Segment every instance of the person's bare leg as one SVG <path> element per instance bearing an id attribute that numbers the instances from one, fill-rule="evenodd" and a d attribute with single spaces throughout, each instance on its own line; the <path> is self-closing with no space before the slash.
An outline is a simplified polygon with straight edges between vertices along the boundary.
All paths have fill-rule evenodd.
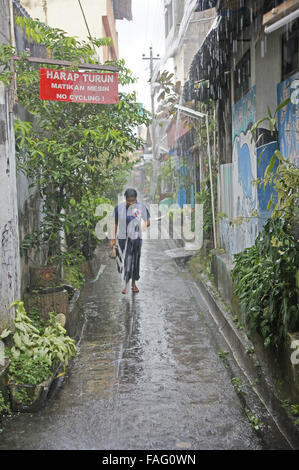
<path id="1" fill-rule="evenodd" d="M 139 290 L 137 286 L 136 285 L 135 280 L 132 280 L 132 291 L 135 292 L 139 292 Z"/>
<path id="2" fill-rule="evenodd" d="M 127 292 L 128 287 L 129 283 L 130 282 L 126 282 L 125 286 L 122 291 L 123 294 L 126 294 Z"/>

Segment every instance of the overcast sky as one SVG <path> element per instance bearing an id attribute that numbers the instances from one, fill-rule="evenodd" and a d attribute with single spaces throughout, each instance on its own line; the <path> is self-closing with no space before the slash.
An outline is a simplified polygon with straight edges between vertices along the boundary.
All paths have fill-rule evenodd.
<path id="1" fill-rule="evenodd" d="M 138 83 L 133 87 L 137 92 L 138 101 L 142 102 L 147 109 L 150 110 L 150 87 L 148 82 L 150 74 L 149 67 L 149 60 L 142 60 L 142 53 L 149 57 L 149 47 L 153 46 L 153 54 L 155 58 L 158 54 L 163 55 L 165 34 L 164 33 L 164 0 L 132 0 L 132 7 L 133 21 L 121 20 L 117 20 L 116 25 L 119 41 L 119 57 L 125 59 L 127 67 L 132 71 L 134 76 L 139 78 Z"/>

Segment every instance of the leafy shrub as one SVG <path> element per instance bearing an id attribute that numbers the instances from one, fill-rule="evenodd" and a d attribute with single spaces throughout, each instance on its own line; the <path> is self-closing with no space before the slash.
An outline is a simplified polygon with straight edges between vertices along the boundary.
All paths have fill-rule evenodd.
<path id="1" fill-rule="evenodd" d="M 279 347 L 288 331 L 295 331 L 299 326 L 298 297 L 298 289 L 296 285 L 296 271 L 299 260 L 299 249 L 289 226 L 284 220 L 270 217 L 257 238 L 255 244 L 235 256 L 236 265 L 232 271 L 232 274 L 245 322 L 251 330 L 255 330 L 263 336 L 265 347 L 272 345 Z"/>
<path id="2" fill-rule="evenodd" d="M 66 367 L 70 358 L 76 355 L 77 351 L 75 345 L 75 341 L 66 335 L 66 330 L 59 324 L 54 321 L 46 326 L 42 334 L 34 325 L 32 321 L 26 313 L 23 302 L 15 301 L 10 307 L 16 306 L 15 317 L 15 332 L 13 336 L 13 345 L 10 352 L 13 359 L 18 359 L 21 354 L 26 354 L 34 359 L 41 357 L 51 366 L 56 363 L 63 362 Z"/>
<path id="3" fill-rule="evenodd" d="M 10 381 L 21 384 L 36 385 L 44 381 L 50 377 L 52 372 L 51 366 L 48 361 L 44 357 L 40 356 L 33 357 L 26 353 L 24 354 L 20 354 L 18 358 L 13 358 L 10 364 L 8 376 Z"/>
<path id="4" fill-rule="evenodd" d="M 0 416 L 5 413 L 8 414 L 10 414 L 11 410 L 10 409 L 10 405 L 6 403 L 3 395 L 1 391 L 0 392 Z"/>

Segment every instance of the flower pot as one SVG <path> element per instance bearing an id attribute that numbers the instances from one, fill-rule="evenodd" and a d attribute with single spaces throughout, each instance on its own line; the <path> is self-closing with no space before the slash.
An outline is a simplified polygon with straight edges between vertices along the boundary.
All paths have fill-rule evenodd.
<path id="1" fill-rule="evenodd" d="M 47 287 L 54 287 L 61 284 L 60 270 L 58 265 L 54 265 L 50 266 L 31 266 L 29 270 L 30 272 L 30 286 L 32 290 L 32 288 Z"/>
<path id="2" fill-rule="evenodd" d="M 47 320 L 49 317 L 49 312 L 63 313 L 67 318 L 69 307 L 69 295 L 67 290 L 61 289 L 57 289 L 57 292 L 39 293 L 24 293 L 24 299 L 25 307 L 28 312 L 34 309 L 37 309 L 43 319 Z"/>
<path id="3" fill-rule="evenodd" d="M 49 391 L 52 384 L 57 375 L 57 374 L 61 367 L 61 364 L 60 364 L 54 368 L 51 376 L 46 380 L 36 385 L 19 384 L 12 382 L 8 382 L 8 388 L 10 395 L 11 409 L 15 412 L 31 412 L 36 411 L 43 407 L 46 403 Z M 21 391 L 26 391 L 26 394 L 30 397 L 30 402 L 26 403 L 19 400 L 18 393 L 23 392 Z"/>
<path id="4" fill-rule="evenodd" d="M 12 411 L 17 412 L 30 412 L 35 411 L 43 406 L 46 400 L 49 390 L 51 384 L 54 378 L 52 375 L 48 380 L 36 385 L 17 384 L 10 382 L 8 386 L 10 394 L 11 406 Z M 18 394 L 23 392 L 24 390 L 29 397 L 31 402 L 25 403 L 19 400 Z"/>

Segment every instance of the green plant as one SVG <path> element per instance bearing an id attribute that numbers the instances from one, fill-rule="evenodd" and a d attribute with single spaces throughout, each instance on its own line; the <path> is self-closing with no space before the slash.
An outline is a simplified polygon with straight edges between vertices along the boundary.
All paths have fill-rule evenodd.
<path id="1" fill-rule="evenodd" d="M 254 347 L 251 347 L 246 350 L 246 354 L 250 356 L 254 354 Z"/>
<path id="2" fill-rule="evenodd" d="M 10 308 L 16 307 L 15 310 L 15 317 L 14 321 L 15 331 L 13 335 L 13 345 L 10 350 L 11 357 L 17 359 L 21 353 L 28 353 L 29 355 L 33 355 L 34 348 L 35 344 L 39 337 L 40 333 L 38 329 L 34 326 L 32 321 L 27 315 L 24 306 L 24 302 L 16 301 L 11 304 Z"/>
<path id="3" fill-rule="evenodd" d="M 295 211 L 298 198 L 299 176 L 299 169 L 287 159 L 285 159 L 278 147 L 274 152 L 266 169 L 263 177 L 258 179 L 257 183 L 264 186 L 273 184 L 277 194 L 277 201 L 275 206 L 273 200 L 273 194 L 272 194 L 268 203 L 268 211 L 273 205 L 273 217 L 282 217 L 290 223 L 294 222 Z M 290 97 L 279 104 L 273 115 L 268 105 L 267 115 L 255 123 L 251 130 L 252 136 L 252 140 L 256 136 L 260 123 L 267 122 L 269 127 L 270 132 L 273 138 L 277 138 L 278 134 L 277 114 L 281 109 L 289 104 Z M 263 151 L 259 158 L 259 165 L 263 155 Z M 274 169 L 277 160 L 278 165 L 276 169 Z M 263 134 L 258 137 L 256 144 L 261 137 Z"/>
<path id="4" fill-rule="evenodd" d="M 177 116 L 177 111 L 175 107 L 179 100 L 179 93 L 174 84 L 173 79 L 175 75 L 165 70 L 158 73 L 156 81 L 159 85 L 159 94 L 157 98 L 158 101 L 161 105 L 164 110 L 167 110 L 169 116 Z"/>
<path id="5" fill-rule="evenodd" d="M 25 405 L 30 405 L 32 402 L 32 398 L 29 396 L 28 391 L 27 391 L 25 386 L 21 385 L 17 385 L 17 389 L 15 390 L 14 391 L 14 398 L 17 403 Z"/>
<path id="6" fill-rule="evenodd" d="M 229 354 L 229 352 L 224 350 L 220 350 L 219 349 L 218 354 L 221 359 L 227 359 L 227 357 Z"/>
<path id="7" fill-rule="evenodd" d="M 25 354 L 20 354 L 18 358 L 13 358 L 10 364 L 8 373 L 9 381 L 14 383 L 21 384 L 36 385 L 44 381 L 50 377 L 52 372 L 51 366 L 46 358 L 39 356 L 32 357 L 27 353 L 23 353 Z"/>
<path id="8" fill-rule="evenodd" d="M 163 182 L 165 187 L 169 189 L 172 188 L 172 185 L 174 174 L 172 167 L 171 161 L 169 158 L 167 161 L 162 164 L 160 169 L 159 176 Z"/>
<path id="9" fill-rule="evenodd" d="M 285 399 L 280 401 L 282 405 L 292 417 L 296 418 L 294 422 L 296 426 L 299 426 L 299 405 L 297 404 L 292 404 L 290 400 L 291 399 Z"/>
<path id="10" fill-rule="evenodd" d="M 233 377 L 231 381 L 233 386 L 237 393 L 241 395 L 245 395 L 247 393 L 242 390 L 242 380 L 236 377 Z"/>
<path id="11" fill-rule="evenodd" d="M 0 392 L 0 417 L 3 414 L 10 414 L 11 412 L 9 403 L 6 403 L 3 395 L 1 391 Z"/>
<path id="12" fill-rule="evenodd" d="M 245 412 L 248 419 L 252 427 L 256 430 L 260 430 L 262 427 L 264 423 L 263 422 L 259 422 L 258 417 L 257 417 L 247 408 L 245 408 Z"/>
<path id="13" fill-rule="evenodd" d="M 228 367 L 228 357 L 229 353 L 228 351 L 220 350 L 218 351 L 218 355 L 223 362 L 226 368 Z"/>
<path id="14" fill-rule="evenodd" d="M 33 326 L 38 330 L 40 334 L 42 334 L 44 330 L 46 321 L 42 318 L 38 309 L 36 308 L 32 308 L 31 310 L 27 312 L 28 317 L 31 321 Z"/>
<path id="15" fill-rule="evenodd" d="M 235 266 L 232 272 L 236 293 L 239 297 L 245 323 L 249 325 L 250 331 L 256 330 L 264 339 L 265 348 L 272 344 L 277 348 L 282 344 L 287 332 L 296 330 L 299 325 L 298 298 L 299 289 L 296 280 L 298 274 L 299 256 L 299 247 L 294 236 L 294 226 L 298 212 L 299 169 L 283 157 L 278 147 L 274 152 L 266 169 L 263 178 L 258 179 L 256 183 L 265 187 L 272 184 L 277 194 L 277 203 L 274 205 L 272 194 L 268 203 L 268 211 L 273 206 L 273 213 L 264 226 L 256 240 L 254 245 L 235 256 Z M 277 138 L 277 112 L 289 103 L 289 98 L 278 105 L 273 116 L 268 106 L 268 114 L 252 126 L 252 139 L 254 138 L 261 123 L 267 122 L 273 138 Z M 276 170 L 274 165 L 278 162 Z M 261 153 L 259 164 L 263 154 Z"/>
<path id="16" fill-rule="evenodd" d="M 83 285 L 84 285 L 85 278 L 82 272 L 82 271 L 81 267 L 77 265 L 77 266 L 64 265 L 64 281 L 68 284 L 79 290 L 81 290 Z"/>
<path id="17" fill-rule="evenodd" d="M 64 367 L 66 367 L 68 363 L 70 358 L 75 356 L 77 353 L 77 351 L 74 340 L 69 337 L 65 335 L 67 331 L 59 324 L 55 322 L 55 325 L 46 327 L 43 335 L 37 343 L 36 346 L 36 353 L 47 359 L 49 363 L 64 363 Z"/>
<path id="18" fill-rule="evenodd" d="M 34 326 L 31 320 L 26 313 L 23 302 L 16 301 L 11 304 L 11 307 L 16 307 L 15 312 L 15 332 L 13 336 L 13 340 L 14 344 L 11 349 L 10 353 L 13 359 L 18 359 L 21 354 L 26 354 L 34 359 L 42 357 L 50 366 L 63 361 L 65 368 L 70 358 L 75 356 L 77 352 L 74 340 L 66 335 L 66 330 L 59 324 L 53 321 L 46 327 L 42 333 Z"/>
<path id="19" fill-rule="evenodd" d="M 195 193 L 195 202 L 198 204 L 203 204 L 203 234 L 205 239 L 212 239 L 213 223 L 212 206 L 211 199 L 210 178 L 206 177 L 200 184 L 200 191 Z M 215 202 L 216 198 L 216 189 L 217 185 L 216 178 L 216 171 L 213 167 L 213 177 L 214 199 Z"/>
<path id="20" fill-rule="evenodd" d="M 235 325 L 238 330 L 242 330 L 243 328 L 243 327 L 240 322 L 238 316 L 234 315 L 236 316 L 232 316 L 234 317 L 232 318 Z"/>
<path id="21" fill-rule="evenodd" d="M 292 415 L 297 417 L 298 415 L 299 417 L 299 405 L 293 404 L 290 407 L 290 411 Z"/>
<path id="22" fill-rule="evenodd" d="M 250 331 L 257 331 L 264 339 L 265 348 L 271 345 L 279 347 L 286 335 L 287 331 L 295 331 L 299 325 L 299 316 L 297 305 L 298 288 L 296 284 L 296 267 L 299 261 L 299 248 L 295 241 L 289 225 L 286 221 L 276 218 L 269 218 L 257 238 L 254 245 L 235 256 L 235 266 L 232 271 L 232 276 L 237 294 L 239 298 L 244 323 L 248 326 Z"/>
<path id="23" fill-rule="evenodd" d="M 201 190 L 197 193 L 196 191 L 195 200 L 197 204 L 203 204 L 204 209 L 203 214 L 203 233 L 205 238 L 208 239 L 212 236 L 211 235 L 213 225 L 212 218 L 211 199 L 211 195 L 209 183 L 208 178 L 201 183 Z"/>
<path id="24" fill-rule="evenodd" d="M 9 330 L 5 328 L 1 333 L 0 336 L 0 340 L 7 338 L 11 333 L 10 330 Z"/>
<path id="25" fill-rule="evenodd" d="M 94 230 L 99 218 L 94 212 L 100 198 L 107 194 L 117 196 L 120 182 L 124 181 L 132 165 L 129 161 L 129 153 L 141 147 L 143 141 L 135 134 L 136 127 L 142 124 L 150 124 L 149 113 L 144 109 L 142 114 L 134 92 L 126 93 L 123 87 L 119 92 L 119 102 L 114 105 L 99 105 L 72 103 L 41 100 L 39 92 L 39 68 L 27 60 L 29 53 L 20 53 L 7 44 L 0 45 L 0 80 L 8 85 L 11 81 L 10 58 L 16 55 L 22 59 L 15 62 L 18 103 L 36 118 L 34 124 L 15 119 L 15 137 L 19 170 L 26 174 L 35 189 L 41 196 L 43 216 L 38 231 L 26 234 L 22 244 L 23 251 L 44 248 L 49 258 L 62 255 L 65 249 L 61 235 L 64 231 L 67 248 L 80 250 L 88 260 L 97 242 Z M 44 47 L 51 58 L 58 60 L 71 61 L 73 70 L 77 70 L 80 62 L 95 63 L 93 44 L 105 46 L 110 42 L 106 39 L 98 39 L 90 38 L 89 42 L 81 42 L 73 37 L 68 37 L 64 31 L 50 27 L 37 20 L 17 16 L 15 24 L 24 29 L 27 37 Z M 118 79 L 121 86 L 125 86 L 136 82 L 122 60 L 106 63 L 119 67 Z M 60 66 L 51 66 L 54 70 Z"/>
<path id="26" fill-rule="evenodd" d="M 66 330 L 59 324 L 55 320 L 55 313 L 51 311 L 49 321 L 42 321 L 38 316 L 38 311 L 34 309 L 31 313 L 31 318 L 27 315 L 24 307 L 24 303 L 20 301 L 14 301 L 10 307 L 15 307 L 15 331 L 13 335 L 13 346 L 8 350 L 8 354 L 11 359 L 9 370 L 9 381 L 17 386 L 14 390 L 14 398 L 18 403 L 29 404 L 32 400 L 25 386 L 34 386 L 44 381 L 52 375 L 54 366 L 63 363 L 65 369 L 70 358 L 76 355 L 77 351 L 74 340 L 66 335 Z M 12 333 L 7 329 L 6 336 Z"/>

